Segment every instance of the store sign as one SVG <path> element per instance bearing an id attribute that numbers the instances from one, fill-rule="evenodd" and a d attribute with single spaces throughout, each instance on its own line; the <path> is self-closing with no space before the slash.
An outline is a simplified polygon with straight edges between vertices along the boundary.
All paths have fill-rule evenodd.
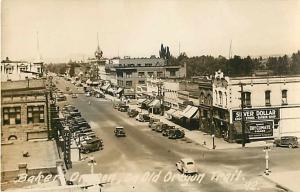
<path id="1" fill-rule="evenodd" d="M 273 135 L 273 121 L 265 121 L 261 122 L 247 122 L 246 125 L 249 131 L 249 138 L 251 139 L 264 137 L 272 137 Z"/>
<path id="2" fill-rule="evenodd" d="M 71 145 L 71 134 L 69 130 L 64 130 L 64 134 L 63 132 L 64 136 L 64 159 L 67 167 L 71 167 L 71 147 L 70 149 Z"/>
<path id="3" fill-rule="evenodd" d="M 243 115 L 244 115 L 244 119 L 245 121 L 258 120 L 272 120 L 278 118 L 279 118 L 279 109 L 277 108 L 269 108 L 265 109 L 245 109 Z M 238 121 L 241 121 L 242 117 L 242 113 L 241 110 L 233 110 L 232 113 L 232 121 L 234 122 Z"/>

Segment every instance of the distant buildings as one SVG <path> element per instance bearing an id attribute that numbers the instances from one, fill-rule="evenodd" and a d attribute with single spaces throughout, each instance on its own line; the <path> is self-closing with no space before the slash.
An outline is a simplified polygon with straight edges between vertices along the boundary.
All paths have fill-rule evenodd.
<path id="1" fill-rule="evenodd" d="M 13 61 L 6 57 L 6 59 L 1 61 L 1 81 L 15 81 L 28 79 L 39 78 L 43 76 L 44 71 L 42 62 L 34 63 L 32 63 L 24 61 Z"/>

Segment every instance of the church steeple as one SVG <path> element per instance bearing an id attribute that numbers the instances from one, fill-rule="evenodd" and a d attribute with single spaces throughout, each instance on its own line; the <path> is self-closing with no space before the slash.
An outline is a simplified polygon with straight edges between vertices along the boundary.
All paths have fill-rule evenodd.
<path id="1" fill-rule="evenodd" d="M 103 52 L 100 48 L 99 41 L 98 32 L 97 35 L 97 48 L 95 52 L 95 57 L 98 61 L 99 60 L 102 58 Z"/>

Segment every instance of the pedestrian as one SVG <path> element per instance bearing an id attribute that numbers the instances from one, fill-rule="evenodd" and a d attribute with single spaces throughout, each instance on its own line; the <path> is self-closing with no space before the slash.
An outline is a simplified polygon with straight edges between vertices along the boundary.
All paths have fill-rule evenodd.
<path id="1" fill-rule="evenodd" d="M 91 102 L 91 101 L 88 102 L 90 106 Z"/>

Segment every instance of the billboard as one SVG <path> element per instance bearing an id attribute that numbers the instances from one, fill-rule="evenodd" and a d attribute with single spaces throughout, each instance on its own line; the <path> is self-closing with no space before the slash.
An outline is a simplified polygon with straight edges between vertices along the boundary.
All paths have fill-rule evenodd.
<path id="1" fill-rule="evenodd" d="M 264 138 L 269 137 L 273 137 L 273 130 L 274 124 L 273 126 L 273 121 L 261 121 L 257 122 L 246 122 L 246 128 L 247 126 L 249 133 L 248 131 L 249 139 Z"/>
<path id="2" fill-rule="evenodd" d="M 271 120 L 278 119 L 279 117 L 279 109 L 277 108 L 264 108 L 262 109 L 244 109 L 244 113 L 243 113 L 245 122 L 246 121 L 265 120 Z M 242 117 L 242 113 L 241 110 L 233 110 L 232 113 L 232 122 L 234 122 L 241 121 Z"/>

